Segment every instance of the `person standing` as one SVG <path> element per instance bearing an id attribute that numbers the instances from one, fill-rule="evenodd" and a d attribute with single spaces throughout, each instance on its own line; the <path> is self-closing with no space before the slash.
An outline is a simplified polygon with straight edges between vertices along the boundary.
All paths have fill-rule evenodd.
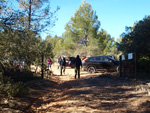
<path id="1" fill-rule="evenodd" d="M 48 65 L 48 69 L 51 68 L 52 62 L 52 61 L 49 57 L 47 60 Z"/>
<path id="2" fill-rule="evenodd" d="M 57 60 L 58 64 L 58 70 L 60 67 L 61 56 L 59 56 Z"/>
<path id="3" fill-rule="evenodd" d="M 76 79 L 77 74 L 79 79 L 80 79 L 80 65 L 82 68 L 82 63 L 80 58 L 78 54 L 75 60 L 75 79 Z"/>
<path id="4" fill-rule="evenodd" d="M 60 75 L 62 75 L 62 72 L 65 74 L 66 60 L 63 56 L 63 58 L 61 58 L 60 63 Z"/>

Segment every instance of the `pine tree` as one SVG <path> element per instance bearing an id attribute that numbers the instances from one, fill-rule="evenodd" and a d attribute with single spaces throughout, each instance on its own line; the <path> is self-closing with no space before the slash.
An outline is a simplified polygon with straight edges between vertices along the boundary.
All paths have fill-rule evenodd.
<path id="1" fill-rule="evenodd" d="M 83 1 L 82 4 L 76 12 L 75 11 L 74 17 L 71 17 L 70 21 L 67 23 L 65 29 L 66 29 L 65 36 L 66 37 L 72 38 L 74 42 L 79 43 L 83 45 L 88 46 L 89 42 L 91 38 L 95 38 L 98 30 L 100 26 L 100 21 L 99 23 L 98 16 L 97 17 L 96 12 L 92 10 L 92 6 L 88 3 Z"/>

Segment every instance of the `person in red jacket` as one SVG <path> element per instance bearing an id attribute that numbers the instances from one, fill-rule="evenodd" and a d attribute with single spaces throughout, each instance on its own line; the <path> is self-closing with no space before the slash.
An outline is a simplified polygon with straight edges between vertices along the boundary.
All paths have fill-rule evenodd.
<path id="1" fill-rule="evenodd" d="M 47 60 L 48 65 L 48 69 L 51 68 L 52 62 L 52 61 L 49 57 Z"/>

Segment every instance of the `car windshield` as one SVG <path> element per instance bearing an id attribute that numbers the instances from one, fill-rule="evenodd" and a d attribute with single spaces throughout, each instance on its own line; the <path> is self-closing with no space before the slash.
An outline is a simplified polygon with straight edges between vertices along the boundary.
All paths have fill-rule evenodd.
<path id="1" fill-rule="evenodd" d="M 114 61 L 116 60 L 110 57 L 106 57 L 110 60 Z"/>
<path id="2" fill-rule="evenodd" d="M 102 57 L 102 59 L 101 60 L 105 62 L 110 62 L 112 60 L 107 58 L 109 57 Z"/>

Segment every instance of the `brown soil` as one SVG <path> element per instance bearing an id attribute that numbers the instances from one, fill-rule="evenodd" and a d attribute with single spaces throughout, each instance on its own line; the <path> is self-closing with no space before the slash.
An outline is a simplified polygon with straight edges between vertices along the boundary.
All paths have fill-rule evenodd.
<path id="1" fill-rule="evenodd" d="M 56 64 L 52 65 L 53 76 L 50 76 L 49 79 L 37 80 L 29 84 L 30 86 L 29 92 L 21 98 L 16 98 L 8 100 L 9 99 L 3 99 L 3 103 L 0 103 L 0 112 L 17 112 L 22 113 L 20 112 L 31 113 L 150 113 L 150 95 L 148 95 L 146 91 L 136 91 L 136 87 L 146 82 L 129 79 L 121 78 L 113 75 L 113 73 L 104 73 L 88 74 L 87 72 L 81 71 L 81 79 L 74 79 L 74 69 L 67 67 L 64 75 L 60 76 L 59 71 Z"/>

